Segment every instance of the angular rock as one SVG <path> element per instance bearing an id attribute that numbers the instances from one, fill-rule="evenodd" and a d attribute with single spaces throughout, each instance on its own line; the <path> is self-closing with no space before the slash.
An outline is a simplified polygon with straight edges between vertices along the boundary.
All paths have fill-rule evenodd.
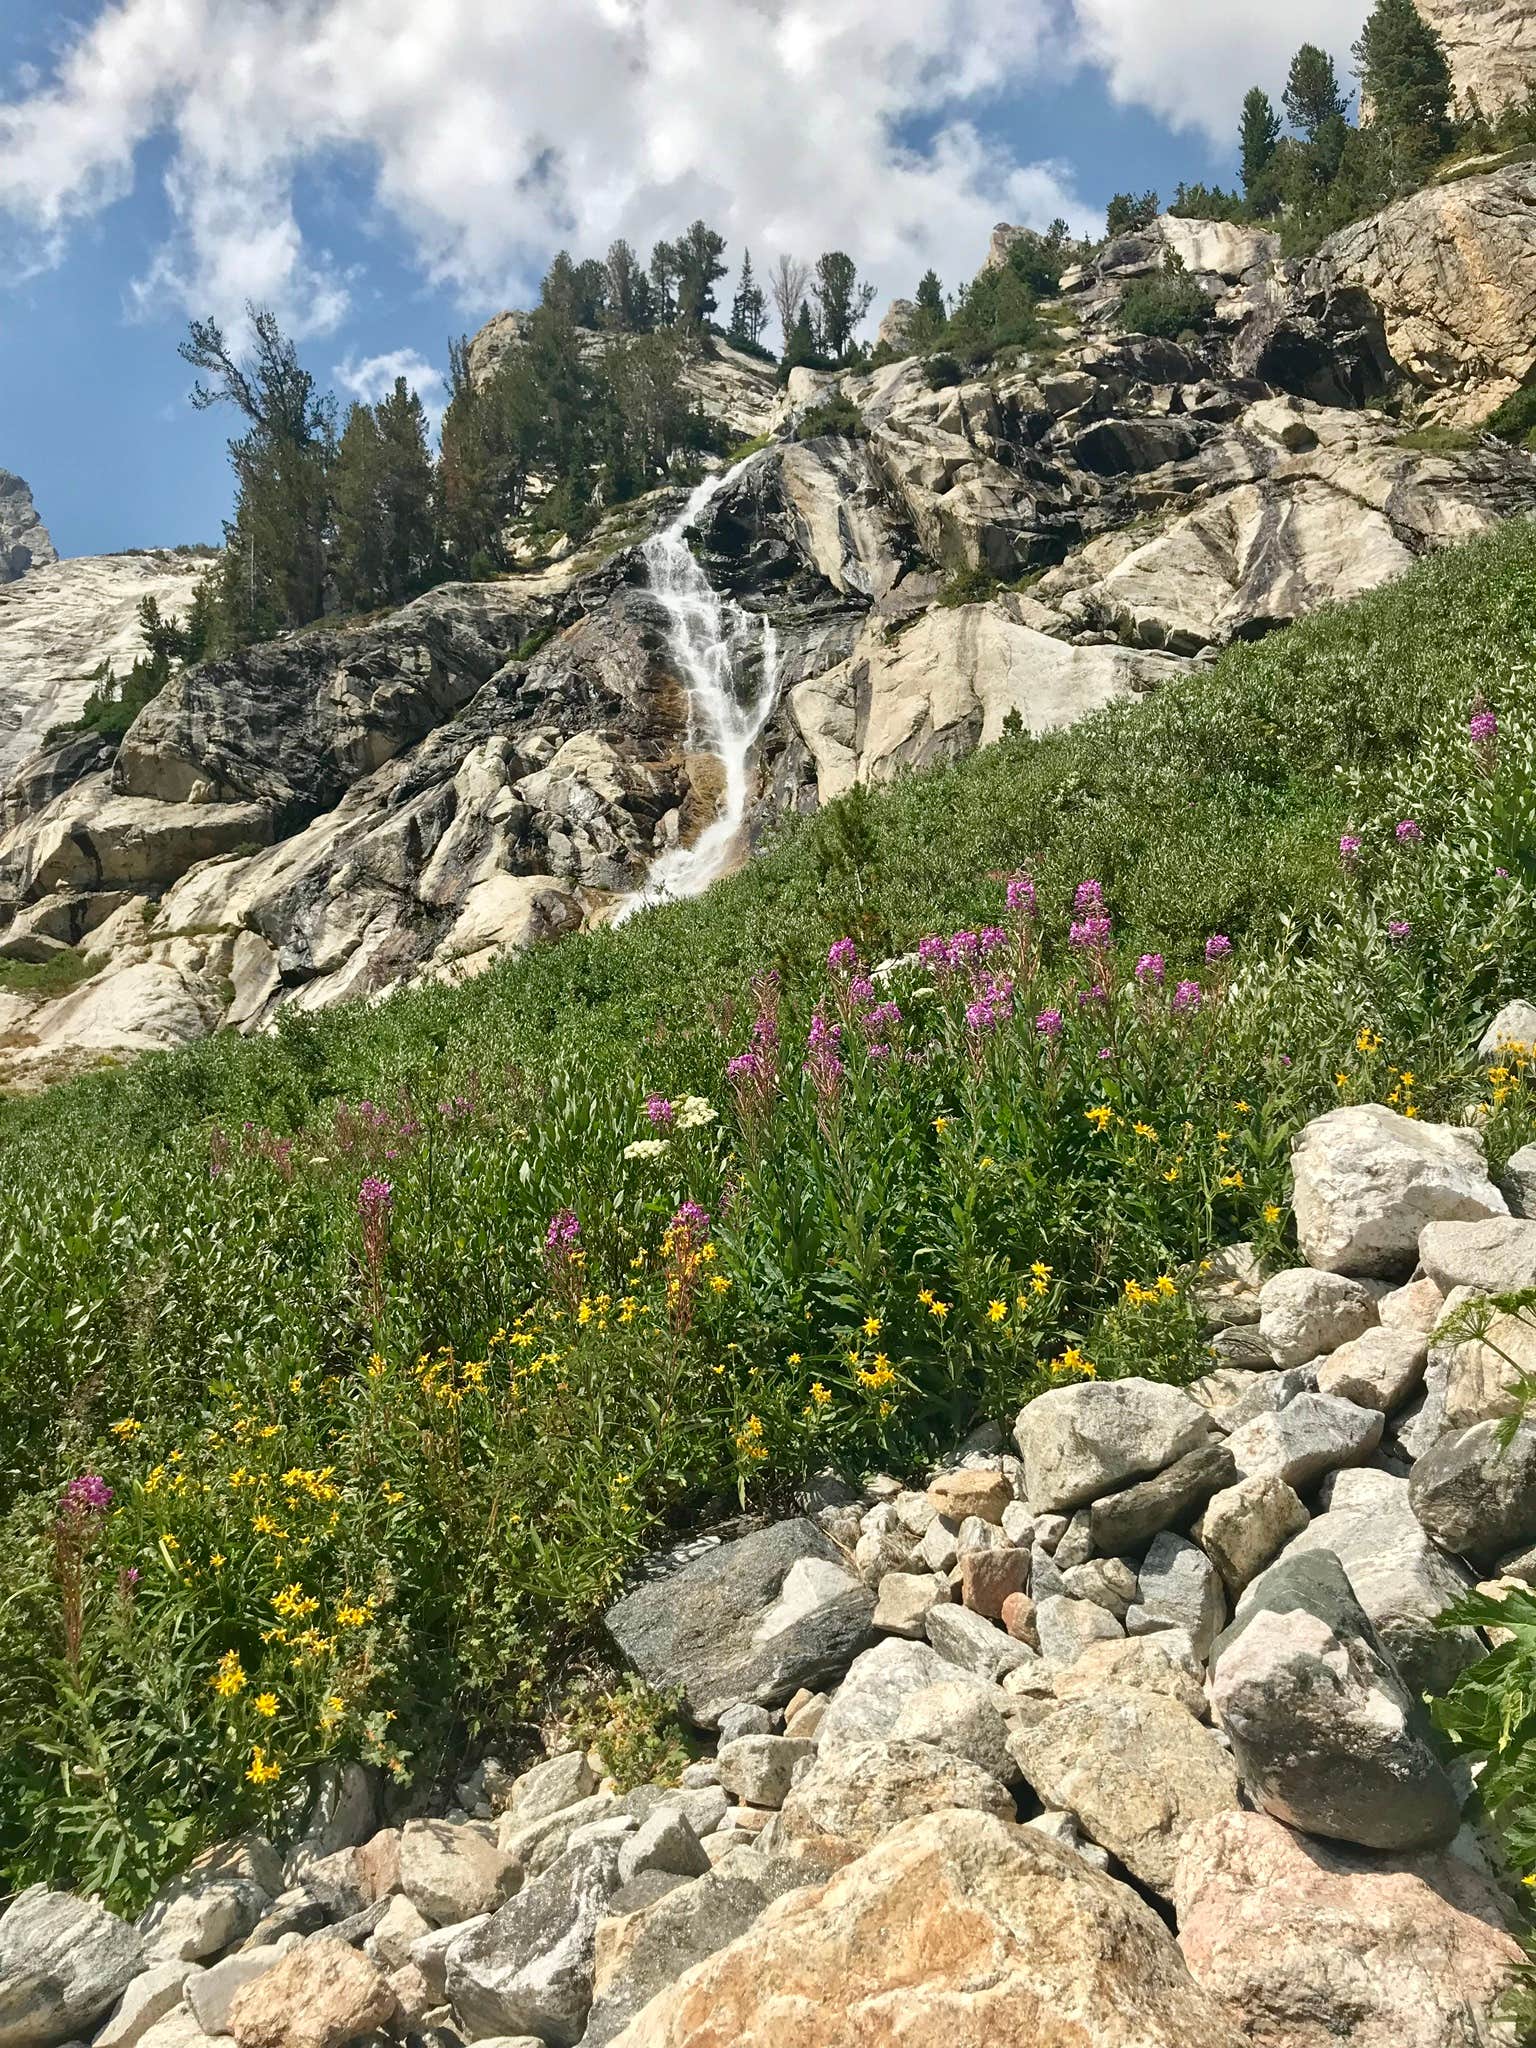
<path id="1" fill-rule="evenodd" d="M 1226 1601 L 1220 1576 L 1203 1549 L 1167 1531 L 1151 1544 L 1139 1575 L 1137 1604 L 1131 1608 L 1125 1621 L 1128 1635 L 1142 1636 L 1167 1627 L 1183 1630 L 1191 1639 L 1195 1655 L 1203 1661 L 1226 1619 Z"/>
<path id="2" fill-rule="evenodd" d="M 892 1742 L 924 1742 L 948 1754 L 969 1760 L 1007 1785 L 1015 1783 L 1019 1773 L 1008 1746 L 1008 1726 L 994 1698 L 1006 1701 L 1006 1696 L 975 1680 L 957 1679 L 930 1686 L 910 1695 L 904 1704 L 892 1732 Z"/>
<path id="3" fill-rule="evenodd" d="M 369 1941 L 367 1951 L 391 1970 L 410 1964 L 415 1944 L 432 1931 L 432 1925 L 405 1894 L 397 1894 L 388 1901 L 385 1913 Z"/>
<path id="4" fill-rule="evenodd" d="M 1528 1144 L 1518 1149 L 1509 1159 L 1499 1179 L 1499 1186 L 1514 1216 L 1528 1220 L 1536 1217 L 1536 1145 Z"/>
<path id="5" fill-rule="evenodd" d="M 931 1815 L 899 1828 L 823 1889 L 803 1891 L 769 1909 L 755 1928 L 654 1999 L 624 2038 L 624 2048 L 751 2048 L 866 2048 L 895 2039 L 950 2048 L 1133 2048 L 1239 2048 L 1241 2037 L 1190 1978 L 1165 1927 L 1143 1902 L 1057 1843 L 991 1815 L 957 1812 Z"/>
<path id="6" fill-rule="evenodd" d="M 186 1983 L 186 2002 L 199 2027 L 208 2035 L 228 2034 L 233 2001 L 238 1992 L 276 1966 L 292 1945 L 283 1947 L 273 1944 L 244 1949 L 192 1974 Z"/>
<path id="7" fill-rule="evenodd" d="M 1536 1539 L 1536 1424 L 1521 1421 L 1507 1447 L 1501 1440 L 1503 1425 L 1491 1419 L 1441 1437 L 1415 1464 L 1409 1480 L 1409 1500 L 1422 1526 L 1440 1547 L 1484 1567 L 1508 1551 Z"/>
<path id="8" fill-rule="evenodd" d="M 962 1552 L 959 1562 L 961 1600 L 964 1607 L 993 1621 L 1000 1621 L 1004 1603 L 1011 1596 L 1027 1591 L 1030 1577 L 1030 1549 L 1006 1546 Z"/>
<path id="9" fill-rule="evenodd" d="M 1468 1290 L 1453 1291 L 1447 1301 L 1445 1321 L 1430 1341 L 1428 1398 L 1426 1406 L 1435 1411 L 1436 1433 L 1519 1414 L 1521 1407 L 1520 1383 L 1536 1369 L 1536 1325 L 1528 1311 L 1502 1314 Z M 1463 1310 L 1475 1319 L 1470 1333 L 1458 1339 L 1443 1333 L 1446 1327 L 1460 1321 Z"/>
<path id="10" fill-rule="evenodd" d="M 1419 1332 L 1378 1328 L 1367 1330 L 1361 1337 L 1340 1347 L 1318 1368 L 1318 1393 L 1352 1401 L 1357 1405 L 1391 1415 L 1409 1399 L 1422 1382 L 1428 1354 L 1428 1339 Z"/>
<path id="11" fill-rule="evenodd" d="M 1093 1502 L 1090 1512 L 1094 1548 L 1102 1556 L 1115 1556 L 1137 1551 L 1161 1531 L 1186 1528 L 1214 1492 L 1235 1482 L 1236 1467 L 1225 1444 L 1217 1442 L 1202 1445 L 1184 1455 L 1160 1473 L 1124 1491 Z"/>
<path id="12" fill-rule="evenodd" d="M 469 1921 L 455 1926 L 433 1930 L 412 1944 L 407 1961 L 422 1974 L 433 2000 L 440 2002 L 446 1997 L 446 1972 L 448 1955 L 461 1939 L 488 1923 L 490 1915 L 480 1915 Z"/>
<path id="13" fill-rule="evenodd" d="M 1304 1257 L 1315 1267 L 1351 1275 L 1393 1277 L 1410 1273 L 1416 1260 L 1420 1233 L 1428 1223 L 1471 1220 L 1507 1214 L 1507 1205 L 1488 1177 L 1482 1136 L 1473 1129 L 1406 1118 L 1381 1105 L 1340 1106 L 1306 1125 L 1293 1144 L 1294 1206 L 1297 1231 Z"/>
<path id="14" fill-rule="evenodd" d="M 1316 1391 L 1317 1367 L 1310 1363 L 1301 1367 L 1252 1373 L 1248 1377 L 1249 1383 L 1223 1413 L 1222 1424 L 1229 1436 L 1260 1416 L 1280 1412 L 1303 1394 Z"/>
<path id="15" fill-rule="evenodd" d="M 551 2048 L 574 2048 L 584 2030 L 591 2001 L 596 1929 L 618 1887 L 618 1843 L 602 1842 L 569 1851 L 447 1952 L 446 1995 L 471 2037 L 519 2032 L 535 2034 Z"/>
<path id="16" fill-rule="evenodd" d="M 943 1473 L 928 1486 L 926 1498 L 936 1512 L 957 1523 L 973 1515 L 1000 1527 L 1004 1511 L 1014 1500 L 1012 1487 L 1002 1470 L 966 1469 Z"/>
<path id="17" fill-rule="evenodd" d="M 916 1640 L 925 1639 L 925 1616 L 932 1606 L 950 1599 L 947 1579 L 935 1572 L 915 1573 L 889 1572 L 880 1580 L 873 1620 L 875 1631 Z"/>
<path id="18" fill-rule="evenodd" d="M 1488 1294 L 1502 1294 L 1536 1287 L 1536 1223 L 1510 1217 L 1495 1217 L 1473 1222 L 1431 1223 L 1421 1232 L 1418 1247 L 1420 1263 L 1426 1276 L 1447 1296 L 1454 1288 L 1466 1286 Z"/>
<path id="19" fill-rule="evenodd" d="M 947 1663 L 986 1681 L 995 1681 L 1008 1671 L 1031 1660 L 1029 1650 L 982 1616 L 955 1605 L 939 1605 L 930 1610 L 925 1620 L 930 1644 Z"/>
<path id="20" fill-rule="evenodd" d="M 745 1934 L 773 1900 L 806 1884 L 813 1874 L 804 1864 L 735 1846 L 706 1877 L 674 1889 L 646 1905 L 628 1906 L 625 1892 L 614 1897 L 610 1914 L 598 1923 L 594 1949 L 594 1998 L 581 2048 L 604 2048 L 658 1995 L 696 1965 Z"/>
<path id="21" fill-rule="evenodd" d="M 1121 1622 L 1137 1596 L 1137 1572 L 1121 1557 L 1096 1557 L 1084 1564 L 1072 1566 L 1060 1574 L 1062 1589 L 1067 1597 L 1078 1600 L 1086 1599 L 1104 1608 Z"/>
<path id="22" fill-rule="evenodd" d="M 1260 1333 L 1279 1369 L 1303 1365 L 1362 1335 L 1378 1319 L 1375 1301 L 1368 1289 L 1338 1273 L 1295 1268 L 1277 1274 L 1265 1283 L 1260 1295 Z"/>
<path id="23" fill-rule="evenodd" d="M 1438 1618 L 1470 1589 L 1468 1576 L 1432 1544 L 1410 1506 L 1408 1482 L 1383 1472 L 1362 1469 L 1338 1475 L 1327 1509 L 1286 1547 L 1285 1558 L 1317 1551 L 1329 1551 L 1341 1562 L 1352 1589 L 1413 1696 L 1446 1693 L 1459 1672 L 1482 1654 L 1483 1646 L 1476 1629 L 1438 1627 Z"/>
<path id="24" fill-rule="evenodd" d="M 954 1666 L 928 1644 L 888 1638 L 858 1656 L 832 1698 L 821 1724 L 817 1745 L 823 1755 L 830 1755 L 842 1746 L 888 1738 L 906 1698 L 924 1687 L 954 1677 Z"/>
<path id="25" fill-rule="evenodd" d="M 796 1766 L 816 1754 L 816 1744 L 783 1736 L 746 1736 L 723 1746 L 717 1754 L 721 1785 L 726 1792 L 744 1804 L 777 1809 L 787 1795 Z"/>
<path id="26" fill-rule="evenodd" d="M 617 1873 L 620 1886 L 627 1886 L 641 1876 L 661 1876 L 683 1879 L 699 1876 L 710 1867 L 699 1838 L 683 1815 L 668 1807 L 658 1807 L 619 1847 Z M 776 1739 L 748 1737 L 745 1741 Z M 764 1800 L 759 1804 L 767 1805 L 779 1802 Z"/>
<path id="27" fill-rule="evenodd" d="M 1207 1718 L 1203 1665 L 1196 1658 L 1193 1643 L 1182 1631 L 1172 1629 L 1116 1642 L 1097 1642 L 1087 1645 L 1072 1663 L 1051 1672 L 1054 1694 L 1062 1701 L 1117 1691 L 1148 1692 L 1172 1698 L 1198 1720 Z"/>
<path id="28" fill-rule="evenodd" d="M 259 1836 L 249 1835 L 207 1849 L 163 1890 L 141 1916 L 139 1926 L 157 1959 L 200 1960 L 219 1955 L 246 1937 L 284 1886 L 282 1865 L 269 1843 Z"/>
<path id="29" fill-rule="evenodd" d="M 1193 1975 L 1255 2048 L 1451 2048 L 1495 2042 L 1501 2037 L 1493 2016 L 1520 1957 L 1494 1888 L 1455 1855 L 1401 1854 L 1386 1860 L 1297 1836 L 1265 1814 L 1235 1813 L 1210 1818 L 1193 1828 L 1182 1846 L 1174 1892 L 1181 1949 Z"/>
<path id="30" fill-rule="evenodd" d="M 1440 1318 L 1445 1298 L 1432 1281 L 1421 1279 L 1412 1281 L 1382 1296 L 1378 1302 L 1379 1322 L 1384 1329 L 1429 1336 Z"/>
<path id="31" fill-rule="evenodd" d="M 598 1776 L 585 1752 L 573 1750 L 552 1757 L 524 1772 L 514 1782 L 509 1810 L 515 1824 L 521 1825 L 545 1819 L 588 1798 L 598 1790 Z"/>
<path id="32" fill-rule="evenodd" d="M 1012 1796 L 994 1772 L 925 1741 L 892 1740 L 848 1746 L 823 1757 L 797 1782 L 780 1813 L 778 1841 L 784 1845 L 813 1844 L 825 1836 L 865 1849 L 896 1824 L 919 1814 L 964 1807 L 1012 1819 L 1015 1810 Z"/>
<path id="33" fill-rule="evenodd" d="M 88 2032 L 115 2004 L 148 1961 L 140 1933 L 95 1902 L 38 1886 L 23 1891 L 0 1919 L 0 2048 L 42 2048 Z"/>
<path id="34" fill-rule="evenodd" d="M 1124 1626 L 1108 1609 L 1093 1601 L 1062 1595 L 1049 1595 L 1036 1604 L 1033 1619 L 1041 1656 L 1048 1665 L 1071 1665 L 1091 1643 L 1124 1640 Z"/>
<path id="35" fill-rule="evenodd" d="M 783 1704 L 798 1688 L 839 1676 L 872 1638 L 873 1596 L 848 1570 L 838 1549 L 808 1520 L 785 1522 L 716 1548 L 662 1580 L 640 1587 L 607 1611 L 608 1631 L 629 1662 L 652 1684 L 683 1687 L 685 1709 L 696 1722 L 711 1727 L 724 1709 L 744 1699 L 768 1706 Z"/>
<path id="36" fill-rule="evenodd" d="M 135 2048 L 144 2035 L 182 2002 L 183 1990 L 198 1966 L 181 1962 L 160 1963 L 133 1977 L 108 2019 L 92 2037 L 92 2048 Z"/>
<path id="37" fill-rule="evenodd" d="M 718 1726 L 718 1740 L 722 1746 L 741 1737 L 759 1734 L 766 1735 L 772 1732 L 773 1723 L 772 1716 L 766 1708 L 749 1703 L 741 1703 L 721 1715 Z"/>
<path id="38" fill-rule="evenodd" d="M 473 1825 L 454 1825 L 443 1821 L 415 1820 L 406 1822 L 400 1842 L 399 1887 L 419 1913 L 432 1925 L 447 1925 L 496 1910 L 520 1882 L 521 1867 Z"/>
<path id="39" fill-rule="evenodd" d="M 323 1934 L 308 1940 L 235 1994 L 228 2016 L 229 2031 L 241 2048 L 338 2048 L 389 2024 L 396 2010 L 394 1994 L 379 1966 L 342 1942 Z"/>
<path id="40" fill-rule="evenodd" d="M 1194 1531 L 1194 1536 L 1220 1571 L 1228 1593 L 1234 1597 L 1276 1558 L 1286 1543 L 1306 1527 L 1310 1516 L 1292 1487 L 1274 1473 L 1258 1473 L 1214 1495 Z"/>
<path id="41" fill-rule="evenodd" d="M 1240 1616 L 1218 1642 L 1212 1657 L 1211 1705 L 1230 1740 L 1245 1786 L 1260 1806 L 1296 1828 L 1369 1848 L 1396 1850 L 1443 1846 L 1460 1825 L 1459 1800 L 1432 1747 L 1426 1724 L 1355 1596 L 1336 1556 L 1320 1551 L 1280 1561 L 1250 1587 Z"/>
<path id="42" fill-rule="evenodd" d="M 1078 1508 L 1168 1465 L 1205 1440 L 1209 1426 L 1204 1411 L 1181 1390 L 1138 1378 L 1051 1389 L 1030 1402 L 1019 1415 L 1014 1433 L 1024 1462 L 1028 1504 L 1034 1514 Z"/>
<path id="43" fill-rule="evenodd" d="M 1365 1409 L 1335 1397 L 1304 1393 L 1280 1412 L 1262 1415 L 1233 1432 L 1227 1441 L 1241 1477 L 1270 1474 L 1303 1494 L 1328 1472 L 1368 1458 L 1381 1441 L 1385 1417 L 1378 1411 Z"/>
<path id="44" fill-rule="evenodd" d="M 1232 1761 L 1214 1734 L 1173 1698 L 1153 1692 L 1118 1690 L 1095 1696 L 1073 1697 L 1016 1730 L 1009 1744 L 1027 1780 L 1046 1806 L 1071 1812 L 1089 1836 L 1119 1858 L 1138 1879 L 1165 1896 L 1172 1894 L 1179 1839 L 1192 1824 L 1238 1805 L 1238 1775 Z"/>
<path id="45" fill-rule="evenodd" d="M 1513 1051 L 1528 1051 L 1536 1047 L 1536 1005 L 1521 998 L 1505 1005 L 1496 1016 L 1481 1040 L 1478 1049 L 1479 1055 L 1486 1063 L 1497 1064 Z"/>

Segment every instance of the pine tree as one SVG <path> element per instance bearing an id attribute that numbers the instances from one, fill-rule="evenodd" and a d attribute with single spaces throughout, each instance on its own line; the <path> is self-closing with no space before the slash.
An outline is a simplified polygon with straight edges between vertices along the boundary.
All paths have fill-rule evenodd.
<path id="1" fill-rule="evenodd" d="M 860 282 L 854 260 L 841 250 L 823 253 L 817 262 L 815 280 L 812 289 L 817 305 L 819 333 L 822 351 L 836 361 L 847 354 L 855 332 L 868 313 L 875 295 L 875 285 Z"/>
<path id="2" fill-rule="evenodd" d="M 425 589 L 434 574 L 438 557 L 432 466 L 428 450 L 425 414 L 420 398 L 398 377 L 391 392 L 375 406 L 359 404 L 350 408 L 334 467 L 335 537 L 333 570 L 341 603 L 350 610 L 368 610 L 399 603 Z"/>
<path id="3" fill-rule="evenodd" d="M 789 331 L 781 361 L 781 373 L 785 373 L 797 367 L 818 365 L 823 359 L 817 346 L 817 339 L 808 302 L 802 298 L 799 310 Z"/>
<path id="4" fill-rule="evenodd" d="M 235 646 L 320 618 L 325 606 L 330 505 L 329 482 L 335 451 L 335 400 L 319 391 L 269 309 L 247 308 L 254 350 L 248 362 L 237 356 L 216 321 L 193 321 L 178 353 L 214 381 L 194 385 L 191 402 L 198 410 L 229 402 L 247 421 L 247 432 L 228 444 L 236 479 L 236 514 L 225 526 L 225 552 L 220 573 L 221 640 Z"/>
<path id="5" fill-rule="evenodd" d="M 1281 123 L 1269 95 L 1256 85 L 1247 92 L 1243 105 L 1240 141 L 1242 182 L 1249 206 L 1256 215 L 1265 216 L 1273 212 L 1278 204 L 1275 158 L 1281 131 Z"/>
<path id="6" fill-rule="evenodd" d="M 732 340 L 752 348 L 759 346 L 759 339 L 768 317 L 767 299 L 755 280 L 750 253 L 746 250 L 739 282 L 733 302 L 728 332 Z"/>
<path id="7" fill-rule="evenodd" d="M 619 238 L 610 245 L 605 264 L 607 324 L 620 332 L 643 332 L 650 324 L 650 286 L 633 248 L 625 239 Z"/>
<path id="8" fill-rule="evenodd" d="M 1338 174 L 1348 137 L 1347 101 L 1340 89 L 1333 59 L 1317 45 L 1304 43 L 1293 58 L 1283 98 L 1288 119 L 1307 144 L 1306 173 L 1316 184 L 1329 185 Z"/>
<path id="9" fill-rule="evenodd" d="M 649 263 L 653 323 L 658 326 L 671 325 L 677 316 L 677 289 L 680 273 L 678 250 L 674 245 L 664 241 L 654 243 Z"/>
<path id="10" fill-rule="evenodd" d="M 726 244 L 722 237 L 701 220 L 696 220 L 674 247 L 678 269 L 678 322 L 696 332 L 702 330 L 718 307 L 712 285 L 727 273 L 722 258 Z"/>
<path id="11" fill-rule="evenodd" d="M 1117 194 L 1112 197 L 1106 212 L 1106 233 L 1112 239 L 1121 235 L 1143 231 L 1151 226 L 1160 212 L 1160 201 L 1156 190 L 1150 190 L 1139 196 L 1129 193 Z"/>
<path id="12" fill-rule="evenodd" d="M 357 402 L 349 409 L 340 440 L 333 476 L 335 523 L 334 571 L 341 607 L 352 612 L 370 610 L 378 603 L 385 576 L 380 480 L 382 464 L 378 424 L 372 405 Z"/>
<path id="13" fill-rule="evenodd" d="M 1412 0 L 1377 0 L 1353 50 L 1365 100 L 1370 104 L 1372 123 L 1396 135 L 1442 145 L 1448 134 L 1453 86 L 1442 38 L 1422 18 Z"/>
<path id="14" fill-rule="evenodd" d="M 931 267 L 920 281 L 916 291 L 914 316 L 911 325 L 911 340 L 914 347 L 931 347 L 938 341 L 944 330 L 948 316 L 941 280 Z"/>

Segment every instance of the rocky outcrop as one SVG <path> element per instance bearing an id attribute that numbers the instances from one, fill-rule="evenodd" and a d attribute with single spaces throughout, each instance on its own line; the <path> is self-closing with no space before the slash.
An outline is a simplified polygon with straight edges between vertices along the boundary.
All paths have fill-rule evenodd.
<path id="1" fill-rule="evenodd" d="M 50 548 L 23 578 L 10 582 L 0 573 L 0 790 L 9 798 L 20 766 L 40 747 L 49 728 L 75 720 L 95 685 L 92 674 L 106 661 L 121 678 L 143 650 L 137 610 L 144 597 L 153 597 L 168 620 L 183 617 L 206 562 L 200 555 L 165 550 L 57 561 Z M 4 547 L 4 510 L 0 507 L 0 554 Z"/>
<path id="2" fill-rule="evenodd" d="M 1536 166 L 1522 164 L 1490 174 L 1427 188 L 1338 233 L 1324 244 L 1305 272 L 1308 289 L 1361 288 L 1380 309 L 1392 358 L 1422 394 L 1425 416 L 1454 425 L 1476 425 L 1536 369 Z M 1523 6 L 1500 11 L 1521 16 L 1531 51 L 1536 54 L 1536 12 Z M 1524 57 L 1528 86 L 1533 57 Z"/>
<path id="3" fill-rule="evenodd" d="M 0 468 L 0 585 L 18 580 L 30 570 L 55 562 L 57 557 L 51 538 L 36 510 L 28 483 L 13 473 Z"/>
<path id="4" fill-rule="evenodd" d="M 1536 9 L 1531 0 L 1415 0 L 1421 16 L 1442 37 L 1456 94 L 1464 106 L 1474 97 L 1485 114 L 1493 114 L 1510 103 L 1525 101 L 1536 75 Z"/>

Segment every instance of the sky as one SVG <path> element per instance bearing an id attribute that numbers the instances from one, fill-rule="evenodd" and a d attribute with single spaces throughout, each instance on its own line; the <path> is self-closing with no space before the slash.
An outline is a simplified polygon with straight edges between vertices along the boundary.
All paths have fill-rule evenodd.
<path id="1" fill-rule="evenodd" d="M 733 269 L 748 246 L 761 273 L 778 253 L 846 248 L 879 289 L 874 316 L 932 265 L 951 291 L 976 272 L 997 220 L 1097 231 L 1113 191 L 1232 179 L 1239 103 L 1253 82 L 1279 95 L 1296 44 L 1319 41 L 1346 71 L 1368 0 L 978 0 L 309 0 L 35 0 L 0 12 L 0 465 L 24 475 L 63 555 L 217 539 L 229 504 L 228 415 L 190 408 L 191 373 L 175 352 L 190 317 L 213 316 L 238 335 L 248 302 L 271 306 L 340 399 L 377 397 L 398 372 L 438 404 L 449 341 L 504 307 L 530 304 L 554 251 L 600 255 L 619 233 L 642 250 L 702 215 L 726 235 Z"/>

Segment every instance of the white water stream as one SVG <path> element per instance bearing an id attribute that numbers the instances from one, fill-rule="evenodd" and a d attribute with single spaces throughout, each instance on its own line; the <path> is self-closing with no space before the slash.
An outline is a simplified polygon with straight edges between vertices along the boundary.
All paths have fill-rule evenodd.
<path id="1" fill-rule="evenodd" d="M 733 470 L 708 477 L 693 492 L 675 520 L 643 545 L 652 590 L 666 613 L 669 648 L 689 694 L 689 747 L 714 754 L 721 763 L 723 783 L 719 812 L 691 846 L 671 848 L 654 863 L 642 889 L 621 908 L 620 919 L 652 904 L 698 896 L 733 864 L 749 798 L 751 753 L 773 708 L 778 689 L 776 634 L 767 616 L 756 621 L 736 603 L 714 591 L 685 539 L 717 492 L 737 473 Z M 745 696 L 736 670 L 754 637 L 760 653 L 760 680 L 754 693 Z"/>

